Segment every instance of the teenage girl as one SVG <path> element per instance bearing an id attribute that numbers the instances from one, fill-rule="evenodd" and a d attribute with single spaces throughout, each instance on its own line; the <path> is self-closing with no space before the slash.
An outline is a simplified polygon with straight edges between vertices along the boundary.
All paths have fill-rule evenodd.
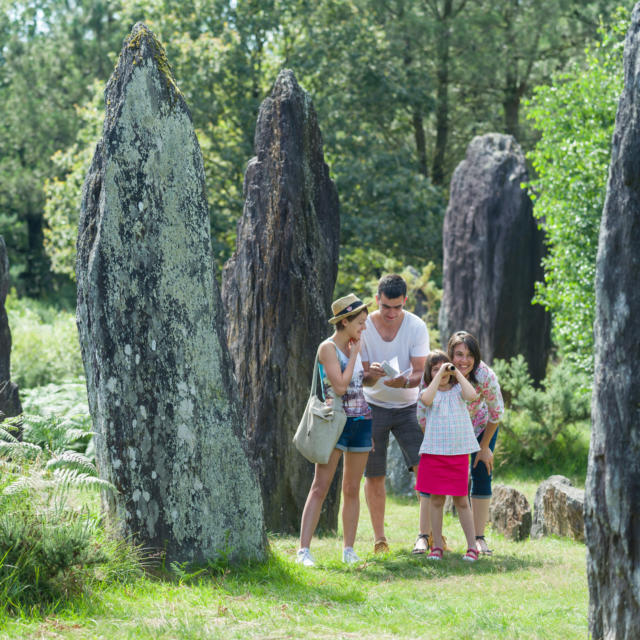
<path id="1" fill-rule="evenodd" d="M 368 306 L 352 293 L 335 301 L 332 305 L 333 317 L 328 321 L 336 327 L 333 335 L 319 346 L 319 360 L 324 390 L 328 397 L 340 396 L 347 419 L 344 429 L 327 464 L 316 464 L 314 478 L 303 511 L 300 535 L 300 545 L 295 561 L 306 566 L 315 566 L 315 561 L 309 549 L 312 537 L 318 523 L 322 506 L 334 476 L 340 457 L 344 455 L 342 486 L 343 563 L 356 563 L 361 561 L 353 549 L 358 524 L 360 505 L 359 500 L 360 484 L 372 443 L 371 411 L 364 398 L 362 384 L 364 372 L 360 355 L 361 338 L 368 313 Z"/>
<path id="2" fill-rule="evenodd" d="M 420 493 L 421 510 L 429 505 L 433 542 L 433 546 L 428 558 L 434 560 L 442 559 L 444 546 L 442 535 L 443 508 L 446 495 L 452 496 L 467 543 L 467 551 L 463 557 L 464 561 L 475 562 L 478 557 L 475 542 L 474 520 L 467 495 L 469 472 L 469 454 L 479 450 L 479 446 L 475 437 L 466 402 L 473 400 L 477 395 L 472 385 L 449 360 L 448 355 L 441 351 L 433 351 L 428 354 L 425 367 L 424 380 L 426 387 L 420 394 L 418 412 L 424 411 L 424 437 L 420 450 L 420 458 L 415 489 Z"/>

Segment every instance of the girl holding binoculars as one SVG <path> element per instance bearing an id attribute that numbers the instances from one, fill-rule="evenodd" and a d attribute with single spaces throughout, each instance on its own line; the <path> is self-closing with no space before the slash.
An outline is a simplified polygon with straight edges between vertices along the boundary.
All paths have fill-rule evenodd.
<path id="1" fill-rule="evenodd" d="M 467 543 L 467 550 L 463 557 L 465 561 L 474 562 L 478 559 L 473 516 L 468 497 L 469 454 L 480 450 L 474 431 L 466 403 L 476 399 L 477 393 L 473 386 L 450 361 L 448 355 L 441 351 L 433 351 L 428 354 L 425 367 L 424 380 L 425 387 L 419 396 L 418 409 L 418 419 L 424 430 L 424 438 L 419 451 L 420 457 L 415 488 L 420 493 L 421 513 L 428 508 L 431 522 L 433 544 L 428 559 L 442 560 L 444 545 L 442 534 L 443 509 L 446 495 L 452 496 Z"/>

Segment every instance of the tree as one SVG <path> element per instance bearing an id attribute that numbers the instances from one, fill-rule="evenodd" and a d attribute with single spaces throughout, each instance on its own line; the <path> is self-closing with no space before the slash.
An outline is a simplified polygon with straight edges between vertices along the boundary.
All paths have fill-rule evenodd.
<path id="1" fill-rule="evenodd" d="M 591 372 L 593 368 L 594 279 L 599 226 L 604 201 L 611 141 L 617 101 L 622 85 L 623 34 L 627 21 L 619 17 L 609 31 L 602 33 L 602 43 L 590 50 L 585 63 L 575 62 L 567 72 L 553 75 L 551 84 L 537 88 L 529 105 L 529 115 L 542 136 L 533 151 L 527 154 L 539 176 L 529 184 L 535 196 L 534 213 L 545 232 L 548 252 L 543 261 L 545 280 L 537 286 L 535 301 L 552 311 L 553 337 L 561 352 L 577 368 Z"/>

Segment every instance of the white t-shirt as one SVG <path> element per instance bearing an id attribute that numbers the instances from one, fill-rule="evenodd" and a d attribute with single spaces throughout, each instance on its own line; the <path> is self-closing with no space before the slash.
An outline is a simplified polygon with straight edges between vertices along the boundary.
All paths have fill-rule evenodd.
<path id="1" fill-rule="evenodd" d="M 402 323 L 393 341 L 383 341 L 369 315 L 366 321 L 366 329 L 362 335 L 361 357 L 363 362 L 377 362 L 390 361 L 397 358 L 400 373 L 411 367 L 410 358 L 415 357 L 426 357 L 429 351 L 429 335 L 425 323 L 416 315 L 405 310 Z M 382 383 L 389 378 L 385 376 L 377 381 L 375 385 L 363 387 L 365 398 L 369 404 L 389 408 L 402 408 L 416 403 L 419 391 L 418 387 L 408 388 L 391 388 Z"/>

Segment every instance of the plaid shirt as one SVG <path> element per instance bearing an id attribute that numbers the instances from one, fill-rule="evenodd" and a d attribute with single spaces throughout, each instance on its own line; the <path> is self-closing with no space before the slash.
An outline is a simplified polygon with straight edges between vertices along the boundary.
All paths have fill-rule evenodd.
<path id="1" fill-rule="evenodd" d="M 419 452 L 421 454 L 450 455 L 458 455 L 472 453 L 480 449 L 476 439 L 466 403 L 462 397 L 462 392 L 459 384 L 455 384 L 450 390 L 444 391 L 437 390 L 432 406 L 424 406 L 419 396 L 417 409 L 418 421 L 424 429 L 424 437 Z"/>

